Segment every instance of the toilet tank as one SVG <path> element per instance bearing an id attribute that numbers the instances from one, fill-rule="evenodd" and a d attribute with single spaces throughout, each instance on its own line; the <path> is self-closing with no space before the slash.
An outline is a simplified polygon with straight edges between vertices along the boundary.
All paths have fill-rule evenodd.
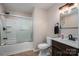
<path id="1" fill-rule="evenodd" d="M 52 41 L 49 37 L 45 38 L 47 39 L 47 43 L 50 47 L 52 45 Z"/>

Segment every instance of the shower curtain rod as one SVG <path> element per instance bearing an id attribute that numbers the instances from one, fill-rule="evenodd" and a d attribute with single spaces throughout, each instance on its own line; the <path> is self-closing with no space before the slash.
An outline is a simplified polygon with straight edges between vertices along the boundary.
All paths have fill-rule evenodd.
<path id="1" fill-rule="evenodd" d="M 18 15 L 10 14 L 8 15 L 16 17 L 27 18 L 31 18 L 32 20 L 32 17 L 27 17 Z M 7 14 L 1 13 L 0 14 L 1 15 L 5 15 Z"/>

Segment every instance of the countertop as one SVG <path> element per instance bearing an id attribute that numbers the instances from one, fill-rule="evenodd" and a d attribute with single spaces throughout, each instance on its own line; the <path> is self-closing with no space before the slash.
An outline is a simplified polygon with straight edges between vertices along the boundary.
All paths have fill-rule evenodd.
<path id="1" fill-rule="evenodd" d="M 79 40 L 78 39 L 74 41 L 70 40 L 67 39 L 69 38 L 65 38 L 63 39 L 59 37 L 55 38 L 51 37 L 46 37 L 49 39 L 62 43 L 70 46 L 75 48 L 79 49 Z"/>

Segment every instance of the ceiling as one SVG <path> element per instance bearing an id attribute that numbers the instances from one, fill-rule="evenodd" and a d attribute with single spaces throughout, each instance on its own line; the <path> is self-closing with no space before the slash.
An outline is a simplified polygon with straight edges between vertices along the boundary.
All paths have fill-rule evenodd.
<path id="1" fill-rule="evenodd" d="M 15 12 L 19 11 L 18 12 L 31 13 L 33 12 L 34 7 L 37 7 L 42 8 L 47 10 L 48 9 L 52 6 L 56 4 L 54 3 L 6 3 L 2 5 L 4 6 L 6 11 L 17 11 Z"/>

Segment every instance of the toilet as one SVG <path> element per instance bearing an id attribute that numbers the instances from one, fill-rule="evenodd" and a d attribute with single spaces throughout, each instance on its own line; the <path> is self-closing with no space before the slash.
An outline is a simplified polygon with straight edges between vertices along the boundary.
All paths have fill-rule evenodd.
<path id="1" fill-rule="evenodd" d="M 46 38 L 46 43 L 42 43 L 38 45 L 38 49 L 40 50 L 39 55 L 40 56 L 47 56 L 51 54 L 49 52 L 48 49 L 51 45 L 51 39 L 50 41 L 49 37 Z"/>

